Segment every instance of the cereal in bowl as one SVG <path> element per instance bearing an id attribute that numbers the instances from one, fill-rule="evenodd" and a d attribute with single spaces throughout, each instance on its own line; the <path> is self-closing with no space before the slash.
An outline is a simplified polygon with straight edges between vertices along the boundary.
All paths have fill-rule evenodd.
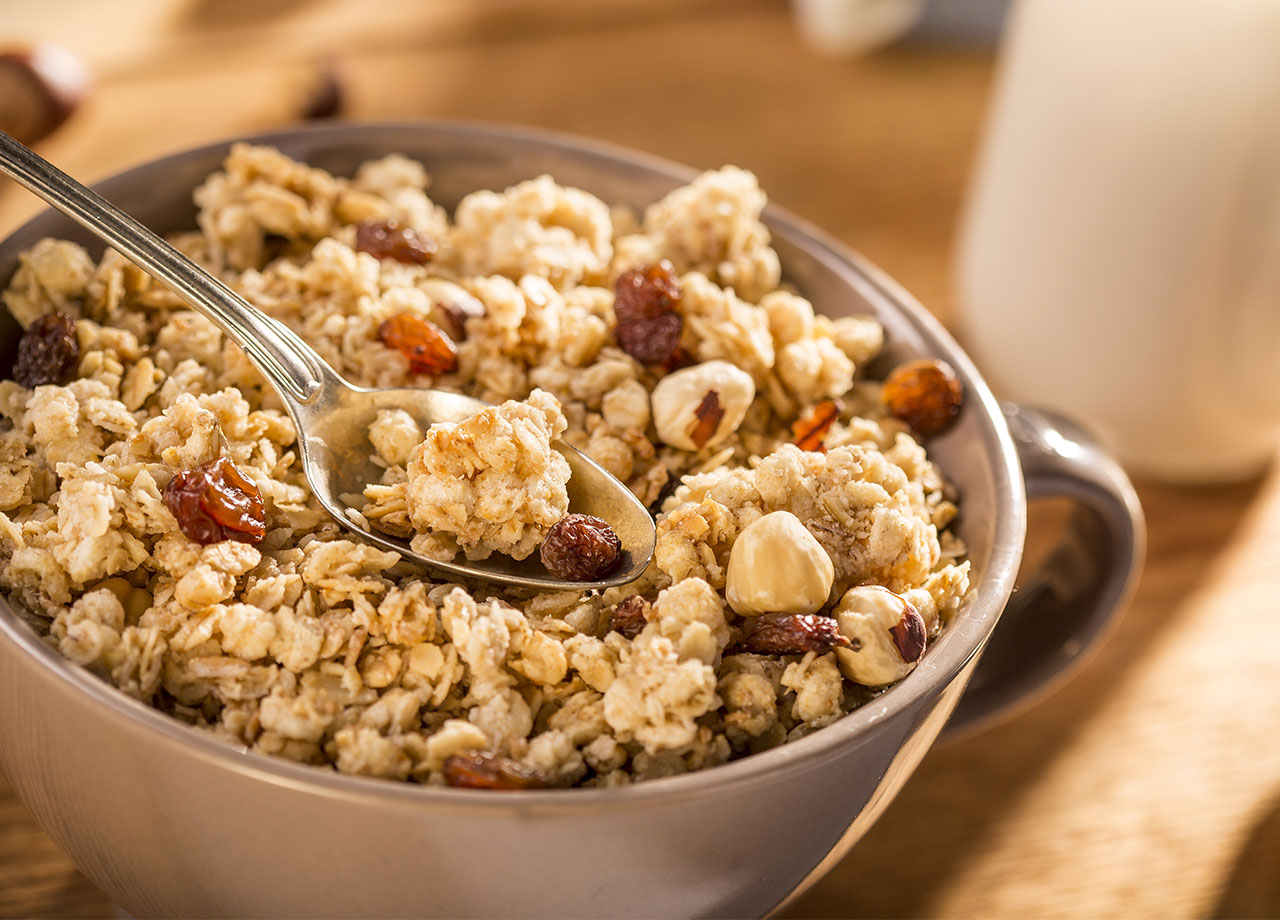
<path id="1" fill-rule="evenodd" d="M 921 371 L 889 394 L 862 372 L 884 343 L 874 318 L 826 318 L 780 280 L 780 264 L 760 215 L 766 199 L 749 171 L 711 170 L 638 214 L 541 176 L 504 190 L 468 194 L 451 215 L 432 201 L 423 165 L 396 154 L 365 163 L 352 178 L 339 178 L 266 148 L 240 144 L 196 191 L 198 230 L 173 237 L 176 245 L 307 342 L 358 386 L 438 386 L 491 404 L 468 420 L 423 430 L 404 411 L 382 411 L 369 429 L 370 459 L 383 473 L 350 501 L 350 513 L 438 558 L 535 557 L 566 579 L 608 569 L 615 549 L 606 523 L 571 513 L 557 438 L 585 451 L 652 509 L 658 526 L 654 560 L 639 581 L 602 592 L 534 592 L 447 580 L 346 535 L 312 497 L 300 465 L 294 429 L 274 391 L 217 328 L 112 250 L 96 260 L 75 243 L 45 239 L 23 254 L 3 298 L 25 330 L 12 376 L 0 385 L 0 585 L 32 614 L 52 647 L 129 694 L 234 745 L 351 774 L 483 789 L 618 785 L 702 769 L 786 743 L 830 724 L 911 672 L 967 594 L 970 563 L 948 527 L 956 512 L 951 491 L 921 444 L 959 411 L 953 374 Z"/>

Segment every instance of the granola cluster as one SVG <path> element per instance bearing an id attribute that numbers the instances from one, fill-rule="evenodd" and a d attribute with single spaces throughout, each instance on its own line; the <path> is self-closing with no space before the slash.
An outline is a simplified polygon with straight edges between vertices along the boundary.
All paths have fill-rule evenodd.
<path id="1" fill-rule="evenodd" d="M 969 585 L 963 546 L 946 529 L 957 509 L 920 441 L 860 370 L 882 347 L 883 330 L 872 318 L 827 318 L 780 282 L 780 264 L 760 215 L 766 199 L 749 172 L 730 167 L 707 173 L 638 214 L 540 176 L 504 191 L 474 192 L 450 215 L 431 201 L 422 164 L 392 154 L 341 179 L 262 147 L 239 145 L 196 192 L 199 231 L 175 236 L 176 245 L 308 341 L 351 382 L 366 386 L 438 386 L 495 404 L 469 421 L 425 432 L 403 411 L 382 412 L 369 431 L 371 459 L 386 473 L 351 503 L 351 513 L 438 554 L 531 553 L 567 510 L 564 461 L 548 446 L 557 436 L 584 450 L 653 509 L 659 526 L 655 560 L 640 581 L 602 593 L 517 591 L 446 581 L 346 535 L 313 498 L 300 468 L 295 432 L 274 391 L 219 330 L 113 251 L 96 261 L 74 243 L 44 239 L 24 255 L 3 296 L 9 310 L 35 337 L 21 375 L 0 385 L 0 586 L 27 609 L 51 646 L 128 693 L 232 744 L 357 775 L 488 788 L 621 784 L 696 770 L 781 744 L 830 724 L 907 672 L 957 609 Z M 776 583 L 731 584 L 734 579 L 787 579 L 785 568 L 731 563 L 737 537 L 751 529 L 754 558 L 772 559 L 766 540 L 807 531 L 792 559 L 816 560 L 800 608 L 762 611 L 760 604 L 790 604 Z"/>

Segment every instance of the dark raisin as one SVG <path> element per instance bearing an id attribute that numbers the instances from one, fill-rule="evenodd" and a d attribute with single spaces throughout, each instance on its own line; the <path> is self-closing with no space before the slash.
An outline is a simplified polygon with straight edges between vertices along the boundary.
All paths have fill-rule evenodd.
<path id="1" fill-rule="evenodd" d="M 725 411 L 720 401 L 718 392 L 714 390 L 709 390 L 695 409 L 694 418 L 690 425 L 687 433 L 697 449 L 701 449 L 715 433 L 724 416 Z"/>
<path id="2" fill-rule="evenodd" d="M 609 624 L 611 630 L 619 633 L 629 639 L 634 639 L 644 628 L 648 622 L 648 616 L 651 606 L 647 600 L 638 594 L 626 598 L 614 606 L 610 612 Z"/>
<path id="3" fill-rule="evenodd" d="M 509 758 L 477 752 L 470 752 L 465 754 L 452 755 L 445 759 L 442 769 L 443 777 L 448 786 L 463 788 L 500 790 L 513 790 L 545 788 L 546 781 L 534 771 L 526 768 Z"/>
<path id="4" fill-rule="evenodd" d="M 621 541 L 607 522 L 589 515 L 570 513 L 552 526 L 541 546 L 540 553 L 542 563 L 555 577 L 571 581 L 591 581 L 599 579 L 614 569 L 621 559 Z"/>
<path id="5" fill-rule="evenodd" d="M 383 344 L 400 352 L 407 358 L 412 372 L 439 375 L 454 372 L 458 366 L 457 349 L 452 340 L 435 324 L 410 313 L 400 313 L 390 317 L 379 327 L 379 337 Z"/>
<path id="6" fill-rule="evenodd" d="M 176 473 L 165 489 L 164 498 L 166 504 L 175 517 L 183 534 L 196 543 L 208 544 L 230 539 L 248 543 L 260 542 L 265 534 L 265 514 L 263 501 L 258 488 L 227 459 L 219 458 L 188 470 Z"/>
<path id="7" fill-rule="evenodd" d="M 963 387 L 954 370 L 944 362 L 932 359 L 922 359 L 903 364 L 891 372 L 883 384 L 882 399 L 890 413 L 906 422 L 918 434 L 928 436 L 940 433 L 948 428 L 958 416 L 963 400 Z"/>
<path id="8" fill-rule="evenodd" d="M 358 224 L 356 230 L 356 250 L 370 254 L 380 259 L 389 259 L 408 264 L 425 264 L 433 258 L 437 251 L 436 245 L 422 236 L 411 227 L 402 227 L 394 220 L 379 221 L 364 221 Z"/>
<path id="9" fill-rule="evenodd" d="M 668 471 L 667 478 L 660 489 L 658 495 L 648 507 L 648 511 L 655 519 L 661 513 L 662 507 L 666 500 L 674 493 L 681 483 L 681 478 L 673 476 L 672 477 Z"/>
<path id="10" fill-rule="evenodd" d="M 803 654 L 811 651 L 824 653 L 838 646 L 848 646 L 848 641 L 839 631 L 835 618 L 818 615 L 767 614 L 755 618 L 753 630 L 745 637 L 744 645 L 748 651 L 759 654 Z"/>
<path id="11" fill-rule="evenodd" d="M 648 364 L 664 364 L 676 356 L 684 320 L 678 311 L 681 300 L 680 286 L 670 262 L 664 261 L 623 272 L 615 284 L 616 337 L 620 348 L 640 362 Z"/>
<path id="12" fill-rule="evenodd" d="M 20 338 L 12 378 L 22 386 L 32 388 L 47 384 L 67 384 L 75 374 L 80 359 L 80 349 L 75 330 L 75 320 L 66 313 L 58 312 L 44 315 L 32 323 Z"/>
<path id="13" fill-rule="evenodd" d="M 803 450 L 818 452 L 825 450 L 824 439 L 843 408 L 840 400 L 825 400 L 815 406 L 804 416 L 792 424 L 791 428 L 796 446 Z"/>

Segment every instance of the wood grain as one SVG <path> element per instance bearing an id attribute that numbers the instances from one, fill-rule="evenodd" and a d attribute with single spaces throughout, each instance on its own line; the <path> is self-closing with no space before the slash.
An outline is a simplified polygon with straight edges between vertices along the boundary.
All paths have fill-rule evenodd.
<path id="1" fill-rule="evenodd" d="M 773 197 L 864 251 L 945 320 L 951 317 L 951 240 L 992 71 L 990 56 L 978 51 L 906 47 L 850 62 L 817 58 L 799 45 L 779 0 L 488 0 L 370 5 L 348 0 L 140 0 L 112 5 L 47 0 L 5 8 L 6 36 L 61 40 L 92 62 L 100 82 L 89 104 L 41 151 L 77 176 L 94 177 L 198 142 L 285 125 L 295 118 L 319 60 L 331 56 L 346 81 L 353 118 L 444 116 L 531 123 L 605 138 L 703 167 L 732 162 L 755 170 Z M 1133 917 L 1274 916 L 1280 914 L 1280 696 L 1274 690 L 1280 641 L 1280 473 L 1244 484 L 1210 489 L 1140 488 L 1152 538 L 1147 569 L 1132 607 L 1098 655 L 1062 690 L 1009 723 L 932 751 L 895 803 L 850 856 L 788 911 L 794 917 Z M 0 917 L 106 916 L 111 907 L 41 832 L 0 779 Z M 0 234 L 39 209 L 30 197 L 10 185 L 0 187 Z"/>

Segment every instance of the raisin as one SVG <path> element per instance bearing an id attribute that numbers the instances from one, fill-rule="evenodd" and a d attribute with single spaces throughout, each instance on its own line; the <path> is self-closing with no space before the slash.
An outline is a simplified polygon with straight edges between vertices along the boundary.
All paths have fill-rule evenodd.
<path id="1" fill-rule="evenodd" d="M 453 342 L 436 324 L 409 313 L 400 313 L 392 316 L 382 323 L 379 329 L 379 337 L 383 344 L 400 352 L 408 359 L 412 372 L 434 375 L 450 373 L 458 368 L 457 349 Z"/>
<path id="2" fill-rule="evenodd" d="M 611 630 L 619 633 L 629 639 L 633 639 L 644 629 L 648 621 L 647 615 L 651 607 L 648 601 L 640 595 L 633 595 L 626 598 L 613 607 L 610 613 L 609 625 Z"/>
<path id="3" fill-rule="evenodd" d="M 644 364 L 666 364 L 677 354 L 684 320 L 678 311 L 681 300 L 680 286 L 670 262 L 663 261 L 624 272 L 617 280 L 615 287 L 616 336 L 620 349 Z"/>
<path id="4" fill-rule="evenodd" d="M 745 638 L 744 644 L 747 651 L 759 654 L 803 654 L 811 651 L 824 653 L 838 646 L 848 646 L 849 642 L 839 631 L 835 618 L 817 615 L 766 614 L 755 619 L 754 628 Z"/>
<path id="5" fill-rule="evenodd" d="M 74 375 L 79 363 L 80 349 L 75 330 L 75 320 L 66 313 L 56 312 L 42 316 L 32 323 L 20 338 L 12 378 L 23 387 L 32 388 L 47 384 L 66 384 Z"/>
<path id="6" fill-rule="evenodd" d="M 621 542 L 607 522 L 589 515 L 570 513 L 551 527 L 540 549 L 541 562 L 557 578 L 572 581 L 592 581 L 604 576 L 615 568 L 621 560 Z"/>
<path id="7" fill-rule="evenodd" d="M 720 402 L 718 392 L 710 389 L 695 409 L 694 418 L 688 430 L 688 435 L 696 447 L 701 450 L 715 433 L 726 412 Z"/>
<path id="8" fill-rule="evenodd" d="M 681 477 L 675 476 L 671 476 L 668 470 L 666 479 L 659 491 L 657 496 L 648 507 L 649 514 L 655 518 L 661 513 L 662 507 L 666 500 L 674 493 L 681 483 Z"/>
<path id="9" fill-rule="evenodd" d="M 840 400 L 826 400 L 814 406 L 805 416 L 792 423 L 791 429 L 795 439 L 793 443 L 801 449 L 806 451 L 821 452 L 825 450 L 824 439 L 843 408 Z"/>
<path id="10" fill-rule="evenodd" d="M 449 786 L 463 788 L 501 790 L 513 790 L 545 788 L 546 781 L 534 771 L 528 769 L 508 758 L 476 752 L 448 756 L 442 767 L 443 778 Z"/>
<path id="11" fill-rule="evenodd" d="M 926 436 L 935 435 L 947 429 L 958 416 L 963 399 L 963 387 L 954 370 L 944 362 L 932 359 L 922 359 L 903 364 L 891 372 L 883 384 L 882 399 L 890 413 L 906 422 L 917 433 Z"/>
<path id="12" fill-rule="evenodd" d="M 425 264 L 433 258 L 437 251 L 436 245 L 422 236 L 411 227 L 402 227 L 394 220 L 379 221 L 363 221 L 356 225 L 356 250 L 370 254 L 379 259 L 388 259 L 407 264 Z"/>
<path id="13" fill-rule="evenodd" d="M 265 536 L 265 514 L 263 501 L 258 488 L 227 459 L 219 458 L 188 470 L 176 473 L 165 489 L 164 498 L 166 504 L 177 520 L 182 533 L 194 542 L 208 544 L 230 539 L 248 543 L 258 543 Z"/>

